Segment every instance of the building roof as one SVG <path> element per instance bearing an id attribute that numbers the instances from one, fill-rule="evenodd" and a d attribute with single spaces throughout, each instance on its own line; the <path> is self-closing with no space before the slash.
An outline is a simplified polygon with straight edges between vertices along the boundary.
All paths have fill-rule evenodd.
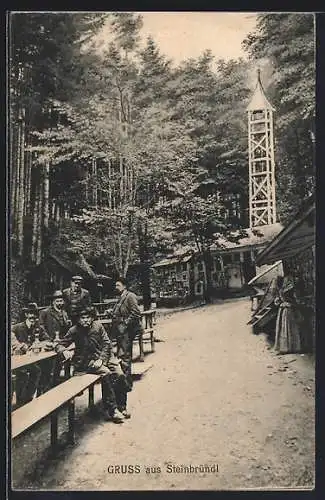
<path id="1" fill-rule="evenodd" d="M 179 263 L 185 263 L 189 261 L 192 258 L 193 254 L 182 255 L 176 256 L 174 256 L 163 259 L 160 261 L 152 265 L 151 267 L 154 268 L 160 267 L 173 265 Z"/>
<path id="2" fill-rule="evenodd" d="M 269 266 L 268 266 L 248 282 L 248 285 L 258 284 L 262 282 L 266 279 L 268 282 L 268 274 L 278 269 L 280 275 L 284 274 L 283 273 L 282 267 L 282 261 L 278 261 L 273 264 Z"/>
<path id="3" fill-rule="evenodd" d="M 216 244 L 211 245 L 211 250 L 217 250 L 220 252 L 225 252 L 237 249 L 241 250 L 245 247 L 257 246 L 264 245 L 273 239 L 284 227 L 279 223 L 278 223 L 268 225 L 258 226 L 251 228 L 244 229 L 243 231 L 245 235 L 236 242 L 234 241 L 230 241 L 223 237 L 219 237 L 216 241 Z M 236 231 L 231 234 L 235 239 L 237 235 L 241 235 L 239 231 Z"/>
<path id="4" fill-rule="evenodd" d="M 248 111 L 262 110 L 269 109 L 275 111 L 275 109 L 271 104 L 267 98 L 261 82 L 260 75 L 260 70 L 258 70 L 257 73 L 257 84 L 254 91 L 252 98 L 246 109 Z"/>
<path id="5" fill-rule="evenodd" d="M 292 220 L 270 243 L 266 248 L 257 255 L 256 260 L 257 265 L 272 263 L 278 260 L 282 260 L 298 254 L 315 244 L 315 198 L 313 194 L 308 199 L 304 201 L 301 208 Z"/>
<path id="6" fill-rule="evenodd" d="M 61 255 L 60 256 L 54 253 L 51 253 L 50 256 L 55 262 L 65 269 L 69 271 L 72 275 L 78 273 L 84 278 L 89 278 L 96 279 L 96 275 L 92 269 L 90 265 L 82 254 L 78 254 L 78 260 L 75 261 L 65 256 Z"/>

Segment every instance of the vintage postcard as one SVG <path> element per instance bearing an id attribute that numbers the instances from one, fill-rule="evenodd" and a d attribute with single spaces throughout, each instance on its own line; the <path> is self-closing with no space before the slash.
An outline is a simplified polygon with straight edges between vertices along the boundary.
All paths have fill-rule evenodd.
<path id="1" fill-rule="evenodd" d="M 8 145 L 8 180 L 10 261 L 8 374 L 9 392 L 9 488 L 16 491 L 147 491 L 313 490 L 315 485 L 315 17 L 314 13 L 256 12 L 127 12 L 11 11 L 7 17 Z"/>

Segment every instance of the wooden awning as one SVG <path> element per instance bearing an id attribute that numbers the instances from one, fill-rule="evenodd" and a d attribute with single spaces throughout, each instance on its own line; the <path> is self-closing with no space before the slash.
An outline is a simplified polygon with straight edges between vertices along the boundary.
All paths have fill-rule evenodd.
<path id="1" fill-rule="evenodd" d="M 304 202 L 302 207 L 295 217 L 266 247 L 266 248 L 259 253 L 256 258 L 256 264 L 259 266 L 265 264 L 270 264 L 276 261 L 285 259 L 296 255 L 315 244 L 315 200 L 314 196 L 312 196 Z"/>

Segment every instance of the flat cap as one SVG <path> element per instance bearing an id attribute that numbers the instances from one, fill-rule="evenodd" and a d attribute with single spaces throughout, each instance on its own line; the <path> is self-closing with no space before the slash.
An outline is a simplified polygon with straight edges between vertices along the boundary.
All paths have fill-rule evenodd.
<path id="1" fill-rule="evenodd" d="M 58 290 L 54 291 L 54 292 L 52 296 L 53 299 L 58 298 L 63 298 L 63 294 L 61 290 Z"/>
<path id="2" fill-rule="evenodd" d="M 76 281 L 74 282 L 79 281 L 83 281 L 83 277 L 78 275 L 74 276 L 72 276 L 71 281 Z"/>

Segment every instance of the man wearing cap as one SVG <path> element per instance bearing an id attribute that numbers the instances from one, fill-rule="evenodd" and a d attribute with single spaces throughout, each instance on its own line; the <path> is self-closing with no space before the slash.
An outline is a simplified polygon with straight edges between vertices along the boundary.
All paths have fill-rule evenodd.
<path id="1" fill-rule="evenodd" d="M 116 339 L 117 345 L 117 356 L 121 361 L 121 366 L 127 380 L 126 388 L 121 387 L 121 390 L 116 392 L 116 395 L 118 407 L 122 414 L 127 418 L 131 416 L 127 408 L 127 393 L 132 390 L 132 375 L 131 371 L 132 361 L 132 343 L 137 333 L 142 330 L 141 311 L 140 311 L 136 295 L 127 289 L 126 284 L 126 280 L 122 277 L 117 279 L 115 286 L 116 290 L 120 297 L 118 301 L 115 305 L 112 312 L 112 336 Z"/>
<path id="2" fill-rule="evenodd" d="M 73 276 L 71 280 L 70 288 L 64 289 L 63 292 L 63 298 L 65 303 L 65 307 L 68 314 L 73 324 L 76 324 L 77 320 L 77 311 L 91 306 L 91 298 L 88 290 L 81 287 L 83 280 L 82 276 Z"/>
<path id="3" fill-rule="evenodd" d="M 116 402 L 115 391 L 121 386 L 125 386 L 125 377 L 122 371 L 118 360 L 114 354 L 112 345 L 105 329 L 100 321 L 94 319 L 95 312 L 92 307 L 80 311 L 78 315 L 77 324 L 71 327 L 55 348 L 57 352 L 61 354 L 64 359 L 72 359 L 75 372 L 86 372 L 102 374 L 101 382 L 102 390 L 102 398 L 105 420 L 109 420 L 115 423 L 122 423 L 125 417 L 118 411 Z M 74 353 L 67 349 L 74 343 L 75 349 Z"/>
<path id="4" fill-rule="evenodd" d="M 65 304 L 62 291 L 58 290 L 53 293 L 52 300 L 52 304 L 48 307 L 40 311 L 40 315 L 39 320 L 40 324 L 45 330 L 50 338 L 53 340 L 58 336 L 61 338 L 66 334 L 68 330 L 72 325 L 71 321 L 68 317 L 68 315 L 64 308 Z"/>
<path id="5" fill-rule="evenodd" d="M 62 290 L 58 290 L 53 293 L 52 302 L 50 306 L 40 311 L 40 315 L 39 320 L 40 324 L 48 334 L 52 341 L 57 340 L 65 335 L 72 324 L 71 320 L 68 317 L 67 313 L 64 309 L 64 302 Z M 40 383 L 40 389 L 43 393 L 59 381 L 59 377 L 62 367 L 62 360 L 54 359 L 42 364 L 46 365 L 42 371 L 42 375 Z"/>
<path id="6" fill-rule="evenodd" d="M 44 328 L 37 323 L 37 307 L 30 307 L 24 311 L 25 315 L 25 319 L 23 322 L 12 325 L 11 330 L 11 350 L 13 355 L 20 354 L 24 354 L 28 351 L 31 350 L 36 338 L 38 337 L 40 341 L 50 340 Z M 35 364 L 25 369 L 17 370 L 16 377 L 16 397 L 17 405 L 22 405 L 32 400 L 37 389 L 38 391 L 41 374 L 41 367 Z"/>

